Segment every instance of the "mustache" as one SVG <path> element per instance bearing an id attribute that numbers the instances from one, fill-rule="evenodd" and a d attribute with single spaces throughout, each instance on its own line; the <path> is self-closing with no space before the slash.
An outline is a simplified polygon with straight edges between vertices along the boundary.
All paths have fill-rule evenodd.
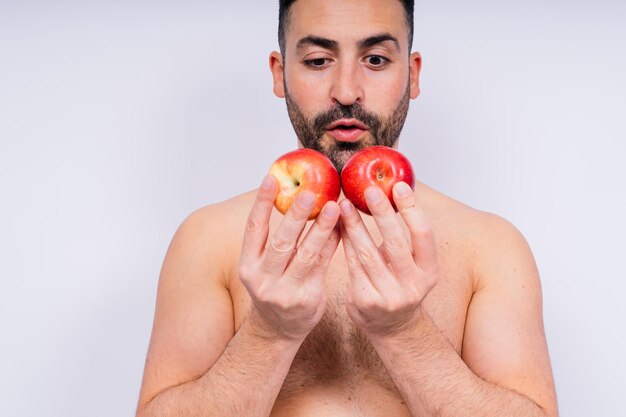
<path id="1" fill-rule="evenodd" d="M 375 132 L 379 129 L 382 123 L 379 117 L 363 109 L 360 104 L 356 103 L 349 105 L 344 105 L 337 103 L 333 108 L 316 116 L 313 121 L 313 127 L 320 136 L 326 126 L 337 120 L 344 119 L 355 119 L 363 123 Z"/>

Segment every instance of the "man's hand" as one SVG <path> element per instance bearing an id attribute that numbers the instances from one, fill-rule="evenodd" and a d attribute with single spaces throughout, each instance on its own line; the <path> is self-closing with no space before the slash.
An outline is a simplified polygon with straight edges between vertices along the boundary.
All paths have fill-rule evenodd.
<path id="1" fill-rule="evenodd" d="M 411 188 L 405 182 L 394 185 L 393 198 L 400 215 L 396 214 L 392 206 L 382 191 L 376 187 L 370 187 L 365 191 L 366 201 L 384 241 L 379 249 L 374 242 L 360 216 L 351 203 L 347 200 L 341 201 L 342 230 L 341 235 L 351 279 L 351 284 L 347 299 L 347 311 L 352 320 L 369 336 L 386 336 L 399 333 L 413 325 L 417 319 L 422 301 L 437 282 L 438 268 L 435 243 L 432 230 L 426 222 L 422 213 L 416 206 Z M 403 223 L 408 227 L 409 235 L 405 232 L 406 228 Z"/>
<path id="2" fill-rule="evenodd" d="M 247 222 L 239 265 L 240 278 L 251 296 L 254 305 L 248 319 L 254 327 L 266 337 L 290 340 L 302 340 L 318 322 L 324 313 L 326 302 L 324 282 L 329 263 L 339 243 L 339 232 L 335 229 L 339 216 L 339 208 L 336 202 L 328 201 L 299 245 L 298 240 L 304 229 L 309 215 L 313 207 L 314 195 L 306 191 L 302 192 L 285 215 L 277 229 L 269 239 L 269 221 L 277 191 L 277 180 L 269 174 L 264 180 Z"/>

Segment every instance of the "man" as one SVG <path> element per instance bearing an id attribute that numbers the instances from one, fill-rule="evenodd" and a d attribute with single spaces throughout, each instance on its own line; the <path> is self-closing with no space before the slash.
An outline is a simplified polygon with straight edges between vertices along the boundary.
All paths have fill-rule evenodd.
<path id="1" fill-rule="evenodd" d="M 278 183 L 269 175 L 257 190 L 195 212 L 185 220 L 172 240 L 160 277 L 154 325 L 137 412 L 137 416 L 557 416 L 557 406 L 542 321 L 541 288 L 533 257 L 523 237 L 506 221 L 458 203 L 418 182 L 413 193 L 405 183 L 395 185 L 393 198 L 399 210 L 398 214 L 376 188 L 367 189 L 367 202 L 374 216 L 361 216 L 347 200 L 327 203 L 317 220 L 306 223 L 313 196 L 304 192 L 284 217 L 272 209 Z M 399 0 L 281 0 L 279 40 L 282 51 L 270 54 L 275 94 L 284 98 L 301 146 L 317 149 L 329 156 L 339 169 L 357 149 L 375 144 L 396 146 L 411 98 L 419 96 L 420 54 L 411 52 L 413 3 Z"/>

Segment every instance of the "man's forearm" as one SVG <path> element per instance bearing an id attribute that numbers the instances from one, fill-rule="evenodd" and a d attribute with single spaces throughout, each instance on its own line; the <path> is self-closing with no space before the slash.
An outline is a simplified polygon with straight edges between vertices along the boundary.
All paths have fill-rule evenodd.
<path id="1" fill-rule="evenodd" d="M 269 415 L 299 346 L 298 342 L 275 342 L 258 335 L 246 321 L 230 342 L 218 361 L 200 378 L 169 389 L 161 393 L 138 411 L 137 417 L 167 417 L 218 416 L 222 417 L 237 416 L 264 417 Z"/>
<path id="2" fill-rule="evenodd" d="M 426 312 L 422 312 L 416 328 L 412 330 L 412 334 L 397 338 L 380 338 L 371 340 L 394 382 L 406 401 L 413 416 L 478 417 L 508 416 L 513 417 L 547 417 L 542 408 L 528 398 L 518 393 L 487 382 L 477 376 L 469 369 Z"/>

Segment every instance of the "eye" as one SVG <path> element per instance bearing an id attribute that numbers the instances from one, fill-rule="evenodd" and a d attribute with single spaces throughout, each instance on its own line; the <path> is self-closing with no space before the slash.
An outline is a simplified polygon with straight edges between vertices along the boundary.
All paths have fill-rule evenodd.
<path id="1" fill-rule="evenodd" d="M 317 58 L 313 59 L 305 60 L 304 63 L 305 65 L 314 69 L 321 69 L 325 67 L 328 63 L 329 59 L 327 58 Z"/>
<path id="2" fill-rule="evenodd" d="M 376 55 L 370 55 L 372 56 L 367 56 L 365 59 L 366 63 L 371 67 L 375 69 L 383 68 L 385 66 L 390 62 L 390 60 L 382 56 Z"/>

